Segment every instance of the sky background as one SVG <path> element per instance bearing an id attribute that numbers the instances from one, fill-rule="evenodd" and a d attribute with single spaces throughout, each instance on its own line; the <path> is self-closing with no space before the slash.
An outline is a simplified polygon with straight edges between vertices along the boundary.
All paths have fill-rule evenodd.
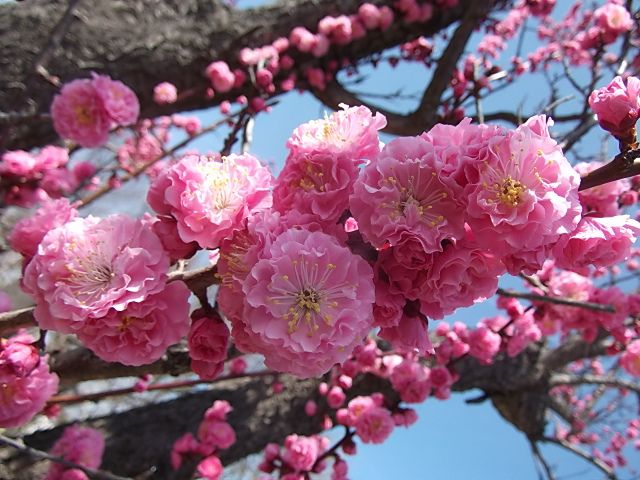
<path id="1" fill-rule="evenodd" d="M 396 428 L 388 441 L 381 445 L 358 445 L 358 455 L 348 458 L 350 476 L 353 480 L 426 479 L 468 480 L 473 479 L 512 480 L 535 480 L 539 478 L 528 444 L 523 434 L 502 419 L 489 402 L 478 405 L 466 405 L 464 400 L 478 396 L 479 391 L 453 395 L 449 401 L 441 401 L 431 398 L 421 405 L 413 406 L 419 414 L 418 423 L 408 429 Z M 259 115 L 256 120 L 251 152 L 279 171 L 287 154 L 285 143 L 294 128 L 310 120 L 323 117 L 328 110 L 310 95 L 293 92 L 278 98 L 278 104 L 271 113 Z M 402 63 L 394 69 L 383 63 L 358 89 L 377 93 L 392 92 L 402 88 L 405 93 L 420 92 L 429 79 L 430 73 L 423 65 Z M 540 108 L 541 76 L 530 76 L 525 80 L 496 94 L 485 107 L 486 112 L 502 109 L 512 109 L 521 103 L 524 112 L 534 114 Z M 600 480 L 604 476 L 580 459 L 551 446 L 541 448 L 550 464 L 556 468 L 558 479 Z M 485 303 L 458 311 L 446 321 L 460 320 L 472 326 L 481 318 L 496 315 L 495 300 L 491 299 Z M 221 130 L 193 143 L 201 151 L 219 151 L 228 130 Z M 594 132 L 587 141 L 582 142 L 576 150 L 583 155 L 600 156 L 602 134 Z M 413 102 L 394 100 L 385 104 L 397 111 L 408 111 Z M 506 275 L 501 282 L 502 287 L 521 288 L 520 281 Z M 217 117 L 217 112 L 197 112 L 205 126 Z M 268 3 L 260 0 L 240 0 L 239 7 L 249 7 Z M 640 471 L 640 456 L 637 451 L 627 456 L 636 469 Z M 566 11 L 570 2 L 566 0 L 559 0 L 556 16 Z M 531 36 L 524 45 L 530 49 L 536 44 Z M 508 59 L 513 52 L 507 51 L 501 58 Z M 565 108 L 575 108 L 576 104 L 569 101 Z M 470 45 L 475 46 L 478 38 L 477 34 Z M 130 205 L 122 205 L 122 210 L 130 210 Z M 611 141 L 608 147 L 611 153 L 614 145 Z M 107 199 L 106 203 L 112 210 L 113 204 Z M 388 141 L 391 137 L 383 136 L 383 141 Z M 123 195 L 122 189 L 114 195 Z M 628 474 L 622 478 L 633 478 Z"/>

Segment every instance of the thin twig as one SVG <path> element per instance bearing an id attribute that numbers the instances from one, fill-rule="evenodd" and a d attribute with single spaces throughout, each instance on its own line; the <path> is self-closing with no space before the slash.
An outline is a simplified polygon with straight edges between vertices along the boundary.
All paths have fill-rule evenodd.
<path id="1" fill-rule="evenodd" d="M 536 442 L 530 439 L 530 444 L 534 458 L 540 466 L 542 466 L 544 472 L 547 480 L 555 480 L 555 476 L 550 466 L 542 454 Z"/>
<path id="2" fill-rule="evenodd" d="M 549 437 L 543 437 L 542 441 L 557 445 L 571 452 L 587 461 L 599 469 L 611 480 L 616 480 L 617 478 L 613 470 L 600 459 L 596 458 L 584 451 L 565 441 Z"/>
<path id="3" fill-rule="evenodd" d="M 551 387 L 561 385 L 602 385 L 610 387 L 630 390 L 640 394 L 640 384 L 615 377 L 592 375 L 587 374 L 583 375 L 555 374 L 551 378 L 549 383 Z"/>
<path id="4" fill-rule="evenodd" d="M 606 312 L 615 313 L 615 309 L 612 305 L 578 301 L 564 298 L 547 296 L 524 292 L 517 292 L 500 288 L 495 292 L 499 295 L 507 297 L 525 299 L 533 301 L 538 301 L 574 307 L 583 308 L 591 310 Z"/>

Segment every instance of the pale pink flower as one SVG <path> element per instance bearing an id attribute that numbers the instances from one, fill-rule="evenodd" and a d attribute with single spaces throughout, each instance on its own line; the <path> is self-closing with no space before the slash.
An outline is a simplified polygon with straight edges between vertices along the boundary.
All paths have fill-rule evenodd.
<path id="1" fill-rule="evenodd" d="M 51 449 L 49 453 L 55 456 L 61 457 L 68 461 L 78 464 L 91 469 L 96 469 L 100 466 L 105 446 L 105 442 L 101 432 L 93 428 L 77 426 L 66 427 L 62 435 L 56 442 Z M 51 465 L 45 480 L 62 480 L 67 467 L 57 463 Z"/>
<path id="2" fill-rule="evenodd" d="M 206 73 L 210 80 L 216 92 L 224 93 L 227 92 L 233 88 L 236 79 L 234 74 L 230 69 L 226 62 L 222 61 L 217 61 L 210 64 L 206 69 Z"/>
<path id="3" fill-rule="evenodd" d="M 620 358 L 620 362 L 622 366 L 626 371 L 632 375 L 636 376 L 640 376 L 640 340 L 635 340 L 628 344 L 625 350 L 622 354 Z"/>
<path id="4" fill-rule="evenodd" d="M 197 468 L 198 476 L 206 480 L 218 480 L 221 478 L 224 469 L 220 460 L 216 455 L 210 455 L 202 460 L 198 463 Z"/>
<path id="5" fill-rule="evenodd" d="M 162 82 L 154 87 L 153 97 L 155 102 L 159 104 L 171 104 L 176 102 L 177 98 L 177 88 L 172 84 L 168 82 Z"/>
<path id="6" fill-rule="evenodd" d="M 12 309 L 12 305 L 13 303 L 10 296 L 5 292 L 4 291 L 0 291 L 0 313 L 3 313 L 8 311 Z"/>
<path id="7" fill-rule="evenodd" d="M 69 155 L 67 149 L 50 145 L 41 149 L 37 156 L 35 158 L 34 170 L 38 172 L 44 172 L 61 168 L 66 166 L 69 159 Z"/>
<path id="8" fill-rule="evenodd" d="M 620 210 L 619 204 L 620 198 L 624 193 L 630 191 L 631 187 L 631 181 L 625 178 L 605 183 L 579 192 L 579 198 L 585 213 L 589 211 L 593 211 L 603 216 L 614 216 L 619 214 Z M 604 165 L 603 162 L 581 162 L 575 165 L 575 169 L 581 176 L 585 176 L 592 171 Z"/>
<path id="9" fill-rule="evenodd" d="M 104 144 L 108 139 L 111 120 L 106 110 L 102 99 L 96 89 L 93 81 L 86 79 L 78 79 L 64 85 L 60 93 L 55 96 L 51 105 L 51 113 L 55 130 L 61 137 L 69 139 L 84 147 L 96 147 Z"/>
<path id="10" fill-rule="evenodd" d="M 420 239 L 424 250 L 428 253 L 441 250 L 441 240 L 461 238 L 464 234 L 464 212 L 460 209 L 452 195 L 452 191 L 440 180 L 438 164 L 433 145 L 418 136 L 394 139 L 382 151 L 364 170 L 354 187 L 354 192 L 350 199 L 351 212 L 358 223 L 359 229 L 366 240 L 379 249 L 388 241 L 392 246 L 400 242 L 402 235 L 410 234 Z"/>
<path id="11" fill-rule="evenodd" d="M 629 131 L 634 127 L 640 115 L 640 79 L 632 76 L 627 78 L 626 84 L 620 76 L 616 76 L 607 86 L 592 92 L 589 97 L 589 104 L 591 108 L 597 116 L 598 122 L 603 129 L 608 131 L 618 138 L 625 138 L 629 136 Z"/>
<path id="12" fill-rule="evenodd" d="M 509 331 L 509 337 L 507 345 L 507 355 L 510 357 L 514 357 L 521 353 L 529 344 L 539 341 L 542 337 L 542 333 L 540 328 L 535 321 L 533 311 L 529 310 L 520 316 L 513 322 Z"/>
<path id="13" fill-rule="evenodd" d="M 344 362 L 371 327 L 374 297 L 373 274 L 371 268 L 362 258 L 355 256 L 346 248 L 341 246 L 331 237 L 323 233 L 290 229 L 277 237 L 269 248 L 264 251 L 247 276 L 242 289 L 246 297 L 243 319 L 255 351 L 265 355 L 265 363 L 271 368 L 305 377 L 323 374 L 334 364 Z"/>
<path id="14" fill-rule="evenodd" d="M 2 160 L 0 163 L 0 173 L 4 176 L 9 175 L 18 177 L 33 178 L 36 164 L 35 157 L 28 152 L 21 150 L 17 150 L 15 151 L 7 151 L 2 156 Z"/>
<path id="15" fill-rule="evenodd" d="M 386 408 L 378 407 L 373 407 L 364 410 L 357 418 L 355 423 L 356 433 L 364 443 L 370 443 L 379 444 L 384 442 L 392 432 L 395 425 L 392 415 Z"/>
<path id="16" fill-rule="evenodd" d="M 628 10 L 622 5 L 616 4 L 613 2 L 609 2 L 594 11 L 593 16 L 596 25 L 602 29 L 602 38 L 605 43 L 613 43 L 619 35 L 632 29 L 635 24 Z"/>
<path id="17" fill-rule="evenodd" d="M 465 238 L 457 242 L 448 244 L 441 253 L 434 254 L 425 285 L 420 295 L 421 312 L 431 318 L 440 319 L 449 314 L 453 313 L 458 307 L 466 307 L 485 300 L 494 295 L 497 290 L 499 277 L 505 270 L 497 256 L 485 250 L 479 249 L 469 230 Z"/>
<path id="18" fill-rule="evenodd" d="M 464 187 L 468 198 L 467 219 L 479 246 L 507 258 L 506 265 L 509 273 L 517 274 L 521 268 L 527 273 L 533 273 L 541 267 L 547 252 L 561 235 L 573 231 L 579 221 L 581 210 L 578 200 L 579 177 L 562 153 L 561 149 L 549 134 L 546 117 L 537 115 L 504 137 L 496 137 L 492 142 L 487 160 L 478 166 L 478 180 Z"/>
<path id="19" fill-rule="evenodd" d="M 168 347 L 176 343 L 189 331 L 189 301 L 190 291 L 183 282 L 173 281 L 166 285 L 164 290 L 148 296 L 142 301 L 129 303 L 124 311 L 110 310 L 103 317 L 86 319 L 76 333 L 81 341 L 99 357 L 107 361 L 115 361 L 127 365 L 142 365 L 149 364 L 159 359 L 166 351 Z"/>
<path id="20" fill-rule="evenodd" d="M 193 322 L 189 331 L 188 338 L 189 354 L 191 361 L 191 368 L 200 378 L 207 379 L 213 379 L 222 371 L 226 357 L 229 340 L 229 330 L 222 320 L 216 316 L 209 317 L 204 315 L 193 316 Z"/>
<path id="21" fill-rule="evenodd" d="M 107 76 L 93 73 L 93 78 L 91 81 L 108 115 L 114 124 L 122 126 L 132 124 L 136 122 L 139 115 L 140 107 L 138 99 L 135 93 L 127 86 L 122 82 L 114 80 Z"/>
<path id="22" fill-rule="evenodd" d="M 164 289 L 169 261 L 160 241 L 150 228 L 141 221 L 122 215 L 113 215 L 102 219 L 91 217 L 74 219 L 46 234 L 39 246 L 38 251 L 26 267 L 22 283 L 23 289 L 35 297 L 36 303 L 34 315 L 41 328 L 54 330 L 66 333 L 73 333 L 82 328 L 86 319 L 105 317 L 113 309 L 116 313 L 125 311 L 130 303 L 142 301 L 148 296 Z"/>
<path id="23" fill-rule="evenodd" d="M 315 36 L 310 31 L 303 27 L 296 27 L 290 32 L 289 40 L 293 46 L 297 48 L 300 52 L 310 52 L 315 44 Z"/>
<path id="24" fill-rule="evenodd" d="M 47 232 L 61 226 L 77 217 L 77 210 L 71 205 L 67 199 L 61 199 L 47 201 L 35 212 L 33 216 L 22 219 L 15 225 L 9 237 L 9 242 L 12 248 L 28 259 L 34 256 L 37 252 L 38 246 Z"/>
<path id="25" fill-rule="evenodd" d="M 231 236 L 235 230 L 241 229 L 241 222 L 253 212 L 271 207 L 271 196 L 270 189 L 272 177 L 267 167 L 262 166 L 256 158 L 250 155 L 232 155 L 221 158 L 191 155 L 187 156 L 157 177 L 151 187 L 147 198 L 149 203 L 157 213 L 172 216 L 176 219 L 179 236 L 186 243 L 195 241 L 203 248 L 216 248 L 224 238 Z"/>
<path id="26" fill-rule="evenodd" d="M 380 20 L 381 14 L 379 9 L 377 6 L 370 3 L 365 3 L 360 6 L 358 10 L 358 14 L 359 18 L 362 23 L 367 29 L 372 30 L 376 28 L 380 25 Z"/>
<path id="27" fill-rule="evenodd" d="M 233 409 L 229 402 L 225 400 L 216 400 L 211 407 L 210 407 L 205 411 L 204 418 L 208 420 L 215 420 L 226 421 L 226 417 Z"/>
<path id="28" fill-rule="evenodd" d="M 310 471 L 313 467 L 318 457 L 322 452 L 322 444 L 317 436 L 306 437 L 294 434 L 286 437 L 284 444 L 284 452 L 282 456 L 283 461 L 290 467 L 297 472 L 301 472 Z"/>
<path id="29" fill-rule="evenodd" d="M 338 386 L 333 386 L 327 394 L 327 404 L 332 408 L 336 409 L 340 407 L 345 402 L 346 396 L 342 388 Z"/>
<path id="30" fill-rule="evenodd" d="M 600 218 L 594 217 L 583 217 L 577 227 L 572 233 L 562 236 L 554 247 L 552 251 L 557 267 L 573 270 L 582 273 L 586 273 L 590 265 L 597 267 L 609 267 L 627 259 L 631 253 L 631 248 L 640 232 L 640 223 L 626 215 Z"/>

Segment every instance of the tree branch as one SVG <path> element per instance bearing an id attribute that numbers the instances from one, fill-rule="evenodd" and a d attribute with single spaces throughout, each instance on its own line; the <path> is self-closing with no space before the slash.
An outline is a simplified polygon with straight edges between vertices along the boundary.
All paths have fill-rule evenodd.
<path id="1" fill-rule="evenodd" d="M 620 378 L 586 374 L 582 375 L 558 374 L 553 375 L 550 380 L 550 386 L 567 385 L 602 385 L 614 388 L 630 390 L 640 394 L 640 384 Z"/>

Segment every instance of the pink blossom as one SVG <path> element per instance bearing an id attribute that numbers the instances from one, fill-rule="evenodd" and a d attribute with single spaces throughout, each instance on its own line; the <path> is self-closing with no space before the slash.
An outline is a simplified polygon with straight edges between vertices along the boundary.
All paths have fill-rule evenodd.
<path id="1" fill-rule="evenodd" d="M 55 456 L 61 457 L 70 462 L 78 464 L 91 469 L 96 469 L 100 466 L 105 446 L 105 442 L 101 432 L 93 428 L 77 426 L 73 425 L 65 428 L 62 435 L 56 442 L 51 449 L 49 453 Z M 67 467 L 57 463 L 51 465 L 45 480 L 62 480 Z"/>
<path id="2" fill-rule="evenodd" d="M 607 86 L 593 91 L 589 97 L 589 105 L 596 115 L 600 126 L 617 137 L 625 139 L 632 136 L 631 140 L 636 138 L 630 134 L 640 116 L 640 79 L 633 77 L 628 77 L 625 84 L 621 76 L 616 76 Z"/>
<path id="3" fill-rule="evenodd" d="M 463 213 L 452 196 L 452 191 L 443 183 L 438 174 L 439 170 L 433 146 L 428 142 L 418 137 L 397 138 L 386 145 L 382 151 L 364 170 L 354 187 L 354 192 L 350 199 L 351 211 L 358 224 L 364 238 L 379 249 L 388 241 L 392 246 L 399 243 L 403 235 L 410 234 L 421 240 L 424 251 L 428 253 L 442 250 L 441 243 L 443 239 L 460 238 L 464 235 L 464 218 Z"/>
<path id="4" fill-rule="evenodd" d="M 510 334 L 507 345 L 507 356 L 514 357 L 521 353 L 529 344 L 539 341 L 542 337 L 542 331 L 535 321 L 533 311 L 529 310 L 521 315 L 514 321 L 510 330 Z"/>
<path id="5" fill-rule="evenodd" d="M 622 366 L 626 371 L 632 375 L 636 376 L 640 376 L 640 340 L 635 340 L 628 344 L 624 352 L 620 358 L 620 362 Z"/>
<path id="6" fill-rule="evenodd" d="M 550 14 L 555 6 L 557 0 L 526 0 L 526 4 L 532 14 L 536 16 L 545 16 Z"/>
<path id="7" fill-rule="evenodd" d="M 221 159 L 213 157 L 189 155 L 157 177 L 150 188 L 147 200 L 154 210 L 160 214 L 173 216 L 176 220 L 179 235 L 183 242 L 187 243 L 195 241 L 203 248 L 214 248 L 219 246 L 220 242 L 241 227 L 241 222 L 253 212 L 272 206 L 270 190 L 272 178 L 270 172 L 254 156 L 233 154 Z"/>
<path id="8" fill-rule="evenodd" d="M 313 467 L 318 457 L 322 453 L 323 447 L 320 438 L 315 436 L 307 437 L 294 434 L 286 437 L 284 444 L 285 449 L 282 458 L 294 471 L 301 472 L 310 471 Z"/>
<path id="9" fill-rule="evenodd" d="M 228 422 L 210 416 L 209 418 L 205 418 L 198 428 L 198 437 L 202 443 L 208 446 L 221 449 L 227 449 L 236 442 L 236 435 L 234 430 Z"/>
<path id="10" fill-rule="evenodd" d="M 36 165 L 36 159 L 28 152 L 21 150 L 14 151 L 7 151 L 2 156 L 2 160 L 0 164 L 0 174 L 5 175 L 10 175 L 18 177 L 33 178 Z"/>
<path id="11" fill-rule="evenodd" d="M 482 363 L 487 364 L 493 363 L 493 359 L 500 349 L 501 341 L 500 335 L 494 332 L 485 325 L 480 324 L 480 325 L 469 333 L 468 341 L 470 349 L 469 350 L 469 354 L 477 359 Z"/>
<path id="12" fill-rule="evenodd" d="M 9 242 L 12 248 L 20 253 L 28 259 L 34 256 L 37 252 L 38 246 L 47 232 L 61 226 L 77 217 L 77 210 L 71 205 L 67 199 L 60 199 L 47 201 L 35 212 L 33 216 L 20 220 L 14 227 L 9 237 Z"/>
<path id="13" fill-rule="evenodd" d="M 174 281 L 166 285 L 165 289 L 153 295 L 147 296 L 142 302 L 130 302 L 124 311 L 109 310 L 106 315 L 98 318 L 88 318 L 76 332 L 81 341 L 99 357 L 107 361 L 116 361 L 126 365 L 142 365 L 149 364 L 159 359 L 170 345 L 177 343 L 188 331 L 189 296 L 190 292 L 183 282 Z"/>
<path id="14" fill-rule="evenodd" d="M 295 27 L 291 32 L 289 39 L 292 45 L 302 52 L 310 52 L 313 47 L 315 43 L 315 39 L 313 34 L 304 27 Z"/>
<path id="15" fill-rule="evenodd" d="M 399 323 L 402 317 L 403 308 L 405 304 L 405 299 L 403 294 L 393 294 L 388 291 L 390 286 L 376 279 L 375 286 L 375 303 L 373 309 L 374 322 L 376 326 L 385 328 L 392 327 L 396 327 Z"/>
<path id="16" fill-rule="evenodd" d="M 358 15 L 360 19 L 363 24 L 367 29 L 372 30 L 376 28 L 380 25 L 381 12 L 377 6 L 370 3 L 364 3 L 359 7 L 358 11 Z"/>
<path id="17" fill-rule="evenodd" d="M 41 328 L 54 330 L 66 333 L 73 333 L 81 329 L 88 318 L 101 318 L 109 313 L 112 321 L 133 302 L 140 302 L 148 296 L 164 289 L 169 261 L 160 241 L 150 228 L 141 221 L 122 215 L 114 215 L 101 219 L 91 217 L 74 219 L 46 234 L 39 246 L 38 251 L 26 267 L 23 278 L 23 289 L 35 297 L 36 305 L 34 315 Z"/>
<path id="18" fill-rule="evenodd" d="M 199 476 L 207 480 L 219 480 L 222 475 L 223 471 L 223 467 L 221 462 L 219 458 L 214 455 L 210 455 L 199 462 L 197 466 L 197 471 Z"/>
<path id="19" fill-rule="evenodd" d="M 3 313 L 8 311 L 12 309 L 12 302 L 11 298 L 6 292 L 2 291 L 0 291 L 0 313 Z"/>
<path id="20" fill-rule="evenodd" d="M 140 107 L 138 99 L 135 93 L 123 83 L 119 81 L 114 81 L 109 76 L 93 74 L 92 83 L 98 96 L 102 102 L 105 110 L 112 122 L 117 125 L 127 125 L 135 123 L 138 119 Z"/>
<path id="21" fill-rule="evenodd" d="M 176 470 L 180 468 L 183 460 L 183 456 L 190 455 L 198 453 L 200 449 L 200 445 L 192 433 L 185 433 L 173 443 L 170 456 L 171 456 L 171 464 L 173 469 Z"/>
<path id="22" fill-rule="evenodd" d="M 631 182 L 627 179 L 620 179 L 593 187 L 579 192 L 579 199 L 585 211 L 593 211 L 603 216 L 611 216 L 618 215 L 620 211 L 619 205 L 620 197 L 631 189 Z M 575 169 L 582 177 L 596 169 L 603 166 L 602 162 L 581 162 L 575 165 Z"/>
<path id="23" fill-rule="evenodd" d="M 176 102 L 177 98 L 177 88 L 172 84 L 168 82 L 162 82 L 154 87 L 153 97 L 155 102 L 159 104 L 171 104 Z"/>
<path id="24" fill-rule="evenodd" d="M 619 35 L 632 29 L 635 24 L 628 10 L 622 5 L 615 4 L 614 2 L 609 2 L 594 11 L 593 15 L 596 25 L 602 29 L 602 38 L 605 43 L 613 43 Z"/>
<path id="25" fill-rule="evenodd" d="M 479 165 L 477 180 L 464 188 L 469 199 L 467 220 L 473 231 L 479 246 L 504 256 L 509 273 L 518 274 L 520 269 L 531 274 L 540 268 L 546 256 L 545 252 L 564 234 L 572 231 L 578 223 L 581 211 L 577 193 L 579 177 L 562 153 L 561 149 L 550 136 L 546 117 L 537 115 L 504 137 L 497 137 L 491 141 L 487 161 Z"/>
<path id="26" fill-rule="evenodd" d="M 346 396 L 342 388 L 338 386 L 333 386 L 329 391 L 327 395 L 327 402 L 330 407 L 336 409 L 340 407 L 344 403 Z"/>
<path id="27" fill-rule="evenodd" d="M 235 76 L 225 61 L 217 61 L 212 63 L 207 67 L 206 72 L 216 92 L 224 93 L 230 91 L 234 86 L 235 80 Z"/>
<path id="28" fill-rule="evenodd" d="M 433 353 L 433 347 L 429 338 L 427 328 L 427 319 L 419 313 L 410 315 L 405 312 L 402 317 L 397 327 L 382 328 L 379 333 L 380 337 L 390 342 L 397 351 L 402 352 L 416 352 L 422 355 Z"/>
<path id="29" fill-rule="evenodd" d="M 242 289 L 246 297 L 244 312 L 245 330 L 251 339 L 255 351 L 265 355 L 265 363 L 271 368 L 305 377 L 322 374 L 334 364 L 344 362 L 371 327 L 374 296 L 372 269 L 362 258 L 352 255 L 349 250 L 341 246 L 331 237 L 323 233 L 290 229 L 277 237 L 247 275 Z"/>
<path id="30" fill-rule="evenodd" d="M 154 232 L 160 240 L 165 250 L 168 254 L 172 262 L 182 259 L 186 259 L 192 257 L 199 248 L 196 242 L 185 243 L 180 237 L 177 226 L 177 222 L 173 217 L 161 215 L 156 217 L 151 225 Z"/>
<path id="31" fill-rule="evenodd" d="M 376 407 L 372 407 L 364 410 L 357 418 L 355 423 L 356 433 L 364 443 L 370 443 L 379 444 L 384 442 L 392 432 L 395 425 L 390 412 L 386 408 Z"/>
<path id="32" fill-rule="evenodd" d="M 203 315 L 198 317 L 194 315 L 193 320 L 188 336 L 189 354 L 191 361 L 191 367 L 193 371 L 197 373 L 200 378 L 207 379 L 213 379 L 221 372 L 226 358 L 229 339 L 229 330 L 222 320 L 216 316 L 208 317 Z"/>
<path id="33" fill-rule="evenodd" d="M 60 93 L 55 96 L 51 106 L 54 128 L 61 137 L 69 139 L 84 147 L 96 147 L 104 144 L 108 139 L 111 120 L 101 97 L 92 80 L 84 79 L 78 79 L 64 85 Z"/>
<path id="34" fill-rule="evenodd" d="M 597 267 L 609 267 L 627 259 L 631 253 L 631 248 L 640 232 L 640 223 L 625 215 L 600 218 L 594 217 L 583 217 L 577 227 L 572 233 L 562 236 L 552 251 L 558 267 L 585 273 L 590 265 Z"/>
<path id="35" fill-rule="evenodd" d="M 454 312 L 457 308 L 469 306 L 493 296 L 497 290 L 499 277 L 505 271 L 497 256 L 479 248 L 468 230 L 467 235 L 464 239 L 446 246 L 443 253 L 435 253 L 424 289 L 420 296 L 421 306 L 421 312 L 428 317 L 439 319 Z"/>
<path id="36" fill-rule="evenodd" d="M 210 407 L 205 411 L 204 418 L 208 420 L 213 420 L 226 421 L 227 416 L 233 409 L 227 400 L 216 400 L 211 407 Z"/>

